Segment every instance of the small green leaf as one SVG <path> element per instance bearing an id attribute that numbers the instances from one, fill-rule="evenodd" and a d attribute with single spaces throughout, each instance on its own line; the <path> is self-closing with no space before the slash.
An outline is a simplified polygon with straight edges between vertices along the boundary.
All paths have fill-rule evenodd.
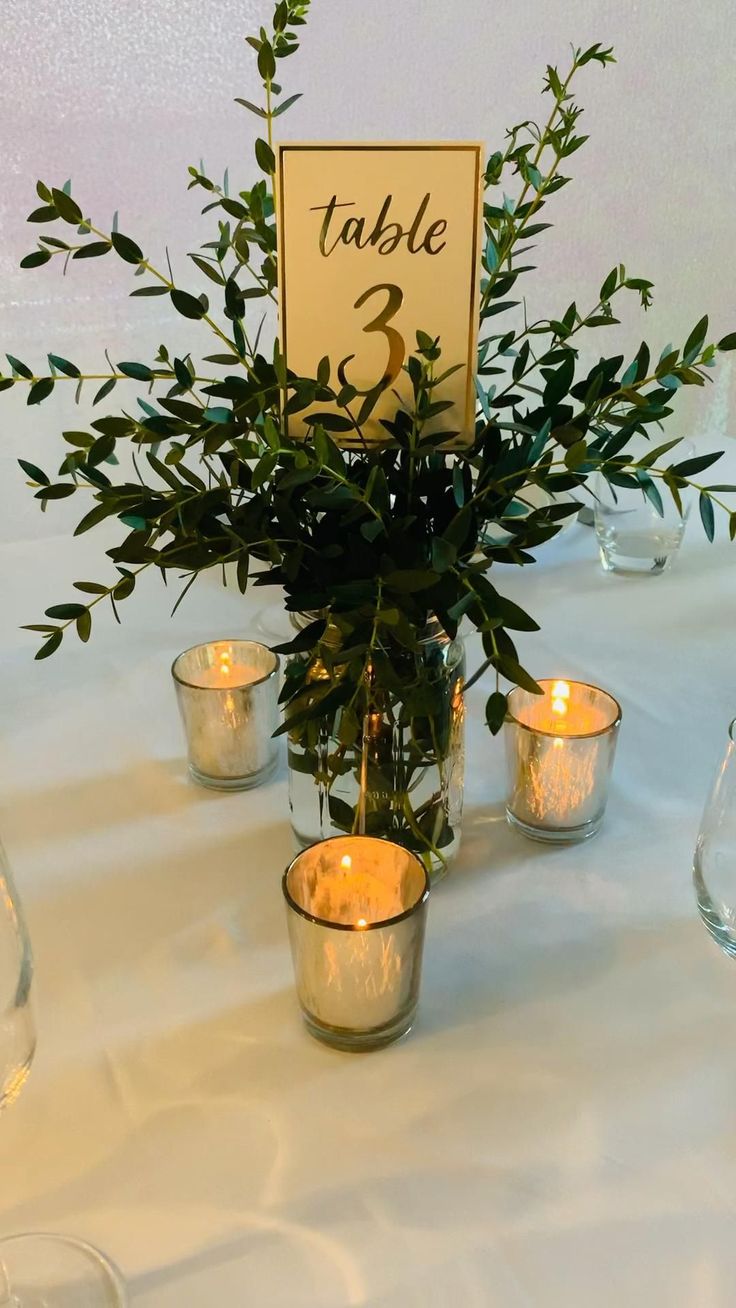
<path id="1" fill-rule="evenodd" d="M 95 595 L 105 595 L 109 588 L 99 583 L 82 581 L 73 583 L 74 587 L 83 593 Z"/>
<path id="2" fill-rule="evenodd" d="M 225 284 L 225 279 L 221 274 L 218 269 L 206 260 L 195 254 L 189 256 L 200 271 L 212 281 L 221 286 Z"/>
<path id="3" fill-rule="evenodd" d="M 68 483 L 58 483 L 50 485 L 44 486 L 36 493 L 34 498 L 44 501 L 51 500 L 58 500 L 67 498 L 74 494 L 77 488 L 76 485 Z"/>
<path id="4" fill-rule="evenodd" d="M 271 116 L 275 119 L 284 113 L 301 98 L 302 93 L 297 93 L 288 97 L 279 104 L 273 111 Z"/>
<path id="5" fill-rule="evenodd" d="M 485 711 L 487 724 L 494 735 L 498 734 L 504 724 L 507 710 L 507 697 L 498 690 L 490 695 L 486 703 Z"/>
<path id="6" fill-rule="evenodd" d="M 70 377 L 77 378 L 80 376 L 80 369 L 75 365 L 61 356 L 49 353 L 48 356 L 49 364 L 60 372 Z"/>
<path id="7" fill-rule="evenodd" d="M 86 612 L 85 606 L 78 603 L 66 603 L 52 606 L 45 611 L 45 615 L 51 618 L 63 620 L 76 620 L 82 613 Z"/>
<path id="8" fill-rule="evenodd" d="M 154 379 L 154 373 L 148 366 L 142 363 L 134 362 L 119 362 L 117 366 L 119 371 L 130 378 L 142 381 L 150 381 Z"/>
<path id="9" fill-rule="evenodd" d="M 113 377 L 104 382 L 95 395 L 93 401 L 93 406 L 105 398 L 114 388 L 116 384 L 116 378 Z"/>
<path id="10" fill-rule="evenodd" d="M 601 287 L 599 295 L 600 301 L 605 303 L 609 300 L 616 288 L 618 279 L 618 268 L 616 267 L 609 273 Z"/>
<path id="11" fill-rule="evenodd" d="M 126 262 L 133 264 L 137 264 L 143 261 L 143 253 L 139 246 L 130 238 L 118 232 L 113 232 L 110 239 L 113 246 L 118 255 Z"/>
<path id="12" fill-rule="evenodd" d="M 54 221 L 60 216 L 53 205 L 44 205 L 34 210 L 28 217 L 27 221 L 34 223 L 44 223 Z"/>
<path id="13" fill-rule="evenodd" d="M 498 667 L 503 676 L 508 680 L 533 694 L 539 694 L 543 693 L 539 685 L 511 655 L 502 655 L 498 662 Z"/>
<path id="14" fill-rule="evenodd" d="M 333 824 L 343 831 L 352 832 L 354 817 L 354 809 L 343 800 L 333 794 L 329 795 L 328 803 L 330 818 Z"/>
<path id="15" fill-rule="evenodd" d="M 24 269 L 34 268 L 42 265 L 48 262 L 52 257 L 49 251 L 40 249 L 30 253 L 21 260 L 20 267 Z"/>
<path id="16" fill-rule="evenodd" d="M 124 600 L 132 593 L 135 587 L 135 576 L 131 573 L 126 571 L 114 588 L 112 593 L 115 600 Z"/>
<path id="17" fill-rule="evenodd" d="M 274 174 L 275 169 L 275 159 L 273 151 L 266 141 L 262 138 L 258 138 L 255 143 L 255 153 L 258 164 L 262 171 L 268 175 Z"/>
<path id="18" fill-rule="evenodd" d="M 234 101 L 262 119 L 266 120 L 268 116 L 267 112 L 263 109 L 244 98 L 236 97 Z"/>
<path id="19" fill-rule="evenodd" d="M 661 494 L 655 483 L 647 476 L 641 483 L 644 494 L 653 506 L 660 517 L 664 517 L 664 508 Z"/>
<path id="20" fill-rule="evenodd" d="M 250 561 L 248 553 L 244 553 L 238 558 L 236 574 L 238 588 L 241 594 L 246 594 Z"/>
<path id="21" fill-rule="evenodd" d="M 706 493 L 701 492 L 699 496 L 699 510 L 704 529 L 707 537 L 710 542 L 714 541 L 715 529 L 714 509 L 712 502 Z"/>
<path id="22" fill-rule="evenodd" d="M 38 660 L 45 659 L 55 652 L 61 644 L 63 637 L 63 630 L 57 629 L 46 639 L 36 654 L 34 659 Z"/>
<path id="23" fill-rule="evenodd" d="M 679 476 L 685 478 L 689 478 L 696 475 L 711 466 L 723 456 L 723 451 L 693 457 L 685 460 L 679 463 L 672 464 L 669 470 Z"/>
<path id="24" fill-rule="evenodd" d="M 531 632 L 539 630 L 539 624 L 517 604 L 504 597 L 498 597 L 498 610 L 503 622 L 503 626 L 511 630 Z"/>
<path id="25" fill-rule="evenodd" d="M 18 462 L 25 473 L 35 482 L 39 484 L 48 486 L 50 482 L 46 474 L 37 465 L 19 458 Z"/>
<path id="26" fill-rule="evenodd" d="M 207 311 L 200 300 L 188 293 L 175 287 L 170 292 L 170 297 L 175 309 L 184 317 L 195 320 L 202 319 L 205 315 Z"/>
<path id="27" fill-rule="evenodd" d="M 137 288 L 130 292 L 130 297 L 142 297 L 159 296 L 168 294 L 168 287 L 161 285 L 154 285 Z"/>
<path id="28" fill-rule="evenodd" d="M 565 464 L 571 471 L 575 471 L 581 467 L 585 462 L 587 457 L 587 446 L 585 440 L 577 440 L 567 450 L 565 456 Z"/>
<path id="29" fill-rule="evenodd" d="M 59 216 L 66 222 L 75 225 L 79 225 L 83 220 L 82 211 L 74 200 L 63 190 L 52 188 L 52 196 L 54 205 Z"/>
<path id="30" fill-rule="evenodd" d="M 34 405 L 42 402 L 50 395 L 54 388 L 54 378 L 41 378 L 31 386 L 27 399 L 27 405 Z"/>
<path id="31" fill-rule="evenodd" d="M 106 241 L 94 241 L 85 244 L 77 249 L 71 257 L 75 260 L 102 257 L 108 253 L 112 247 L 110 243 Z"/>
<path id="32" fill-rule="evenodd" d="M 703 345 L 708 328 L 709 319 L 706 314 L 696 325 L 687 340 L 683 350 L 683 361 L 687 364 L 691 363 L 698 355 Z"/>
<path id="33" fill-rule="evenodd" d="M 109 517 L 110 513 L 106 505 L 98 504 L 82 518 L 75 529 L 74 534 L 76 536 L 80 535 L 95 526 Z"/>
<path id="34" fill-rule="evenodd" d="M 720 341 L 719 340 L 717 347 L 719 351 L 727 351 L 736 350 L 736 332 L 725 335 Z"/>
<path id="35" fill-rule="evenodd" d="M 76 619 L 76 629 L 80 640 L 85 643 L 89 640 L 92 626 L 92 616 L 89 609 L 85 609 Z"/>
<path id="36" fill-rule="evenodd" d="M 354 425 L 350 419 L 341 415 L 327 412 L 319 412 L 305 415 L 304 420 L 309 426 L 320 425 L 327 431 L 340 432 L 345 432 L 354 430 Z"/>
<path id="37" fill-rule="evenodd" d="M 110 433 L 102 435 L 96 439 L 86 455 L 86 463 L 87 467 L 94 468 L 109 458 L 114 451 L 115 447 L 115 437 Z"/>
<path id="38" fill-rule="evenodd" d="M 9 363 L 14 372 L 27 379 L 31 379 L 33 374 L 30 368 L 16 357 L 10 354 L 6 354 Z"/>
<path id="39" fill-rule="evenodd" d="M 276 71 L 276 65 L 273 48 L 266 39 L 261 44 L 258 55 L 257 63 L 259 72 L 264 81 L 269 81 L 274 78 Z"/>

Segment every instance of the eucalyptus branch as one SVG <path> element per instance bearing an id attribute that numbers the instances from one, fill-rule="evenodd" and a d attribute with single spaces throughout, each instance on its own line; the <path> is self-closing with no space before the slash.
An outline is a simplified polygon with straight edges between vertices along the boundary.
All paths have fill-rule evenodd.
<path id="1" fill-rule="evenodd" d="M 155 565 L 165 579 L 176 570 L 184 584 L 177 605 L 202 572 L 235 564 L 240 591 L 253 582 L 281 586 L 289 610 L 324 614 L 282 647 L 289 654 L 283 695 L 291 761 L 318 784 L 332 826 L 346 832 L 356 825 L 405 842 L 429 862 L 441 861 L 456 839 L 446 791 L 459 677 L 440 694 L 425 636 L 430 618 L 443 626 L 442 667 L 464 614 L 482 637 L 484 660 L 464 689 L 493 667 L 497 686 L 485 705 L 488 726 L 498 732 L 507 711 L 503 683 L 538 689 L 519 661 L 513 638 L 538 624 L 491 584 L 498 564 L 528 564 L 578 505 L 557 495 L 577 495 L 596 473 L 661 505 L 660 482 L 679 503 L 685 486 L 699 493 L 703 528 L 712 539 L 715 507 L 729 513 L 729 533 L 736 536 L 736 514 L 727 507 L 732 488 L 703 480 L 714 454 L 667 464 L 671 441 L 635 461 L 628 450 L 633 437 L 665 422 L 680 386 L 703 385 L 718 352 L 736 349 L 736 332 L 707 345 L 708 319 L 701 318 L 681 348 L 670 347 L 654 362 L 644 342 L 632 360 L 601 356 L 584 376 L 577 347 L 581 330 L 614 323 L 612 304 L 623 289 L 637 291 L 646 309 L 652 286 L 618 266 L 603 280 L 593 309 L 581 317 L 575 302 L 560 316 L 527 321 L 526 302 L 507 298 L 522 274 L 521 256 L 550 224 L 538 220 L 545 204 L 568 180 L 559 169 L 588 139 L 576 133 L 582 110 L 572 101 L 572 78 L 585 64 L 614 58 L 598 44 L 575 52 L 564 76 L 549 66 L 545 89 L 554 103 L 543 127 L 529 120 L 513 128 L 485 171 L 489 188 L 513 170 L 516 200 L 485 204 L 481 321 L 523 304 L 523 327 L 491 335 L 484 327 L 478 375 L 497 378 L 495 386 L 478 386 L 480 408 L 471 445 L 456 447 L 454 414 L 436 337 L 420 330 L 403 368 L 410 384 L 382 395 L 382 442 L 366 440 L 365 428 L 378 394 L 330 384 L 332 361 L 323 357 L 313 378 L 289 373 L 278 341 L 267 359 L 245 321 L 248 300 L 275 299 L 278 247 L 273 201 L 275 120 L 299 98 L 283 92 L 279 65 L 294 52 L 309 8 L 307 0 L 276 0 L 272 22 L 247 39 L 255 55 L 258 103 L 239 101 L 258 121 L 255 155 L 260 175 L 250 188 L 231 195 L 227 172 L 221 186 L 194 167 L 189 186 L 204 189 L 218 230 L 190 259 L 215 288 L 228 326 L 221 327 L 208 299 L 178 288 L 171 266 L 160 272 L 130 237 L 92 225 L 69 192 L 39 185 L 34 224 L 59 219 L 76 229 L 73 241 L 44 235 L 23 266 L 37 268 L 62 253 L 65 264 L 114 252 L 145 278 L 133 296 L 167 296 L 182 317 L 206 322 L 224 348 L 195 368 L 190 351 L 173 360 L 163 345 L 154 362 L 109 363 L 109 372 L 89 373 L 54 354 L 44 374 L 9 354 L 12 376 L 0 379 L 0 392 L 26 382 L 29 404 L 44 402 L 59 380 L 100 382 L 95 404 L 127 377 L 161 391 L 132 418 L 124 409 L 92 419 L 89 431 L 63 433 L 68 449 L 55 480 L 23 459 L 41 507 L 91 487 L 94 503 L 77 526 L 78 534 L 115 520 L 130 530 L 109 555 L 120 576 L 113 584 L 75 583 L 88 602 L 51 606 L 35 629 L 44 638 L 39 658 L 54 653 L 71 625 L 86 642 L 94 606 L 107 598 L 113 607 L 134 590 L 138 573 Z M 372 768 L 381 797 L 369 806 L 343 797 L 364 792 Z M 122 473 L 114 456 L 120 440 L 133 452 L 135 475 Z M 545 490 L 550 502 L 534 508 L 528 486 Z M 303 440 L 289 437 L 292 415 L 307 432 Z M 506 528 L 502 542 L 489 537 L 494 522 Z"/>

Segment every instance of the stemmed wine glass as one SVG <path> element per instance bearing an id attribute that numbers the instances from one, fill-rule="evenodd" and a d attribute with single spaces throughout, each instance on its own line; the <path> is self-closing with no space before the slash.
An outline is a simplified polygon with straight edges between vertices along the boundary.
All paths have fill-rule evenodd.
<path id="1" fill-rule="evenodd" d="M 123 1308 L 128 1302 L 121 1275 L 108 1260 L 90 1245 L 64 1236 L 33 1233 L 0 1239 L 0 1308 L 88 1308 Z M 3 849 L 0 844 L 0 1110 L 12 1103 L 22 1089 L 29 1072 L 35 1048 L 36 1036 L 31 1000 L 33 965 L 28 933 Z"/>

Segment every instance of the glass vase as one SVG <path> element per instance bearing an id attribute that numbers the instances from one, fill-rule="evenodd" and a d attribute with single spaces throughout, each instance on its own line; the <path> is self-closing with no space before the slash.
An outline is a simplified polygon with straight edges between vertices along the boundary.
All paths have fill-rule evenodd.
<path id="1" fill-rule="evenodd" d="M 703 814 L 694 856 L 693 877 L 699 911 L 704 924 L 711 936 L 726 954 L 736 958 L 736 720 L 730 724 L 728 745 Z"/>
<path id="2" fill-rule="evenodd" d="M 443 875 L 459 847 L 464 785 L 464 647 L 461 639 L 451 639 L 435 618 L 428 625 L 415 651 L 404 650 L 391 654 L 389 676 L 375 671 L 360 696 L 362 711 L 357 722 L 340 709 L 289 732 L 289 797 L 293 830 L 299 847 L 345 833 L 388 838 L 419 855 L 434 880 Z M 318 662 L 309 673 L 311 680 L 329 679 L 328 670 Z M 415 687 L 409 695 L 398 693 L 396 687 L 412 681 Z"/>

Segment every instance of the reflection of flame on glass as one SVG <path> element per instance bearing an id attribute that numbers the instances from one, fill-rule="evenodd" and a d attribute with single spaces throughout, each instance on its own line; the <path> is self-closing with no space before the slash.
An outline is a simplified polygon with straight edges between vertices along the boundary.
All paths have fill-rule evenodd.
<path id="1" fill-rule="evenodd" d="M 568 683 L 564 681 L 555 681 L 551 690 L 552 701 L 551 706 L 553 712 L 561 716 L 566 715 L 568 710 L 568 703 L 570 696 L 570 687 Z"/>
<path id="2" fill-rule="evenodd" d="M 340 865 L 342 869 L 346 871 L 350 871 L 352 867 L 352 860 L 350 854 L 346 854 L 342 857 Z"/>

